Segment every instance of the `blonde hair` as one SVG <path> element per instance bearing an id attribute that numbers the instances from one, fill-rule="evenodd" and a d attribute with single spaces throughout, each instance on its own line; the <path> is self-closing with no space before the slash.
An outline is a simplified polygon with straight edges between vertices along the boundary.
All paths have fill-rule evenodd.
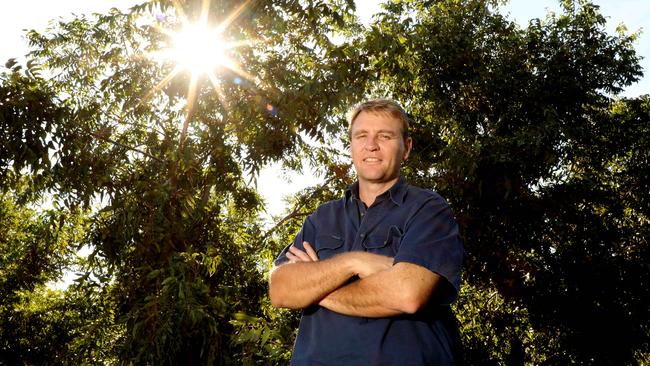
<path id="1" fill-rule="evenodd" d="M 361 112 L 384 113 L 389 115 L 401 121 L 402 125 L 402 136 L 405 141 L 409 135 L 409 124 L 410 120 L 404 109 L 396 101 L 389 99 L 373 99 L 360 103 L 351 109 L 348 114 L 348 134 L 350 135 L 355 120 Z"/>

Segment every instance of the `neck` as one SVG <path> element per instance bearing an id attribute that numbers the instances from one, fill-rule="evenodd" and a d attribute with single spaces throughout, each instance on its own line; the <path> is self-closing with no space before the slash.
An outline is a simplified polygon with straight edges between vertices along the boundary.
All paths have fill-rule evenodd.
<path id="1" fill-rule="evenodd" d="M 377 196 L 381 195 L 388 190 L 399 180 L 399 176 L 394 179 L 390 181 L 386 182 L 376 183 L 364 181 L 359 180 L 359 197 L 366 206 L 369 207 L 373 204 Z"/>

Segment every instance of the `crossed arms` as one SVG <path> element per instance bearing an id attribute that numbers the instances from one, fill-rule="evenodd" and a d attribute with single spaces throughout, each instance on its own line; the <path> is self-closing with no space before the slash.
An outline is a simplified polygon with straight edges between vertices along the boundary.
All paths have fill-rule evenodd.
<path id="1" fill-rule="evenodd" d="M 426 304 L 439 281 L 440 276 L 423 267 L 414 264 L 401 262 L 393 265 L 393 258 L 365 252 L 347 252 L 325 260 L 320 261 L 309 243 L 303 242 L 305 252 L 292 245 L 287 255 L 289 262 L 273 269 L 270 276 L 269 292 L 273 306 L 297 309 L 316 304 L 338 313 L 352 316 L 375 317 L 384 317 L 416 312 Z M 359 276 L 360 280 L 346 284 L 353 276 Z"/>

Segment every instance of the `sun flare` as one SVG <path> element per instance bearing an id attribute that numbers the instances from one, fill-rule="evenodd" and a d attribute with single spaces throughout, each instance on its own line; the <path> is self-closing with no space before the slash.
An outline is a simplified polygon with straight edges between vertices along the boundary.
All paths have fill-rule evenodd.
<path id="1" fill-rule="evenodd" d="M 168 36 L 168 46 L 152 57 L 162 62 L 170 62 L 174 64 L 173 69 L 143 98 L 142 103 L 165 86 L 181 72 L 189 72 L 190 76 L 186 100 L 186 112 L 180 138 L 182 147 L 193 112 L 194 106 L 198 92 L 201 87 L 199 82 L 201 78 L 207 77 L 212 85 L 214 92 L 223 104 L 225 100 L 221 85 L 224 75 L 233 75 L 234 82 L 238 84 L 244 79 L 253 80 L 252 76 L 245 72 L 231 56 L 238 47 L 251 44 L 249 40 L 234 42 L 225 41 L 223 35 L 231 24 L 247 7 L 251 0 L 246 0 L 225 18 L 216 25 L 212 25 L 209 19 L 210 0 L 202 0 L 202 6 L 199 18 L 191 21 L 186 15 L 180 3 L 172 1 L 176 12 L 176 18 L 180 20 L 180 30 L 175 31 L 161 26 L 155 27 L 162 33 Z"/>
<path id="2" fill-rule="evenodd" d="M 202 74 L 206 74 L 214 71 L 214 69 L 226 63 L 230 63 L 227 58 L 228 47 L 221 38 L 218 29 L 211 29 L 204 25 L 200 24 L 185 24 L 182 30 L 172 35 L 172 46 L 170 49 L 170 58 L 192 73 Z"/>

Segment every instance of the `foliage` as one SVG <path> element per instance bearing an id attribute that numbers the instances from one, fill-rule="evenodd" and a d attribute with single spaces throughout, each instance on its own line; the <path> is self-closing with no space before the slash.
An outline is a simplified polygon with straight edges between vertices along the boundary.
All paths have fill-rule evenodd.
<path id="1" fill-rule="evenodd" d="M 407 170 L 411 182 L 434 188 L 450 201 L 462 228 L 468 256 L 465 279 L 484 298 L 498 296 L 509 311 L 485 311 L 469 300 L 468 309 L 459 309 L 468 345 L 468 359 L 476 363 L 535 364 L 634 364 L 648 351 L 648 191 L 648 130 L 650 116 L 647 96 L 633 100 L 617 99 L 610 96 L 639 78 L 640 70 L 633 48 L 634 35 L 609 36 L 604 30 L 605 18 L 588 2 L 563 1 L 564 13 L 532 21 L 523 30 L 492 10 L 496 4 L 486 1 L 402 1 L 389 4 L 366 40 L 377 75 L 378 89 L 407 104 L 414 117 L 415 150 Z M 477 330 L 475 324 L 486 325 Z"/>
<path id="2" fill-rule="evenodd" d="M 2 144 L 0 167 L 4 191 L 21 181 L 28 186 L 21 198 L 28 204 L 47 195 L 61 215 L 82 211 L 87 224 L 79 241 L 36 258 L 53 262 L 59 255 L 87 246 L 92 253 L 82 261 L 78 282 L 62 295 L 46 293 L 51 303 L 42 302 L 38 311 L 27 310 L 37 296 L 36 291 L 17 301 L 27 306 L 24 311 L 7 305 L 9 317 L 19 314 L 35 322 L 49 312 L 70 306 L 80 309 L 73 321 L 48 317 L 50 324 L 69 324 L 61 334 L 68 335 L 52 345 L 66 345 L 50 356 L 79 364 L 111 363 L 162 364 L 237 364 L 245 348 L 236 314 L 258 317 L 263 315 L 266 293 L 257 241 L 263 236 L 259 222 L 260 198 L 246 181 L 254 178 L 261 166 L 272 160 L 283 160 L 287 165 L 298 164 L 303 135 L 321 140 L 331 127 L 330 112 L 348 103 L 355 78 L 350 67 L 356 50 L 337 46 L 328 38 L 337 32 L 351 32 L 343 27 L 352 16 L 352 3 L 343 1 L 250 1 L 228 26 L 224 35 L 229 41 L 254 40 L 250 45 L 238 49 L 236 62 L 247 75 L 221 70 L 218 85 L 211 85 L 206 77 L 198 82 L 197 100 L 188 119 L 183 106 L 188 98 L 189 71 L 180 73 L 166 83 L 159 84 L 175 65 L 150 58 L 144 53 L 165 47 L 167 36 L 157 28 L 175 29 L 181 26 L 171 1 L 156 1 L 134 7 L 128 15 L 115 10 L 107 14 L 56 23 L 45 33 L 28 32 L 32 50 L 29 71 L 24 73 L 15 65 L 1 76 Z M 241 2 L 224 0 L 211 3 L 211 20 L 220 21 L 237 10 Z M 17 327 L 16 340 L 34 345 L 41 341 L 26 338 L 36 324 Z M 82 312 L 85 299 L 94 299 L 106 310 L 100 313 Z M 202 1 L 184 2 L 183 12 L 196 19 Z M 22 272 L 15 277 L 28 277 L 28 267 L 12 256 L 7 261 Z M 6 361 L 39 362 L 22 353 Z M 42 285 L 56 276 L 48 272 L 37 282 Z M 21 348 L 17 345 L 8 345 L 6 355 Z M 9 288 L 7 293 L 18 297 L 18 289 Z M 286 360 L 287 351 L 280 351 L 276 357 Z M 72 337 L 86 330 L 93 336 Z"/>
<path id="3" fill-rule="evenodd" d="M 405 0 L 388 2 L 368 29 L 356 23 L 353 1 L 248 1 L 222 34 L 230 42 L 254 40 L 232 54 L 244 74 L 221 68 L 214 85 L 206 77 L 197 80 L 197 99 L 187 119 L 191 74 L 186 70 L 159 84 L 176 66 L 148 56 L 165 47 L 169 37 L 158 28 L 179 29 L 174 2 L 191 18 L 197 18 L 202 2 L 156 0 L 135 7 L 127 14 L 116 11 L 54 24 L 46 33 L 29 32 L 32 54 L 24 70 L 12 60 L 0 79 L 0 364 L 287 364 L 298 319 L 296 313 L 272 309 L 266 296 L 265 274 L 278 251 L 293 239 L 304 217 L 320 203 L 339 196 L 353 178 L 348 157 L 338 148 L 347 144 L 342 116 L 349 105 L 368 95 L 394 97 L 412 113 L 415 149 L 405 170 L 409 182 L 437 190 L 448 199 L 460 223 L 467 250 L 466 283 L 456 308 L 465 344 L 467 364 L 630 364 L 647 362 L 649 350 L 648 323 L 648 168 L 650 101 L 647 96 L 622 100 L 614 95 L 641 76 L 632 35 L 607 35 L 599 8 L 585 1 L 563 1 L 563 13 L 532 21 L 524 29 L 498 14 L 498 0 Z M 319 167 L 325 184 L 298 193 L 288 201 L 291 210 L 272 229 L 261 225 L 262 201 L 251 184 L 261 167 L 275 160 L 296 171 L 308 164 Z M 209 18 L 218 23 L 237 11 L 241 1 L 211 1 Z M 62 292 L 45 288 L 66 270 L 78 270 L 77 282 Z M 81 259 L 72 254 L 83 247 L 91 251 Z M 46 197 L 53 209 L 35 209 Z"/>
<path id="4" fill-rule="evenodd" d="M 40 213 L 19 203 L 20 199 L 25 193 L 19 189 L 15 191 L 10 190 L 0 193 L 0 300 L 0 364 L 15 364 L 22 363 L 44 364 L 56 364 L 66 357 L 65 351 L 74 338 L 74 331 L 81 325 L 83 317 L 80 304 L 68 304 L 59 292 L 46 289 L 45 284 L 51 280 L 60 278 L 64 269 L 69 267 L 73 260 L 72 252 L 79 240 L 84 227 L 79 215 L 61 213 L 51 210 Z M 17 183 L 17 188 L 25 187 Z"/>

